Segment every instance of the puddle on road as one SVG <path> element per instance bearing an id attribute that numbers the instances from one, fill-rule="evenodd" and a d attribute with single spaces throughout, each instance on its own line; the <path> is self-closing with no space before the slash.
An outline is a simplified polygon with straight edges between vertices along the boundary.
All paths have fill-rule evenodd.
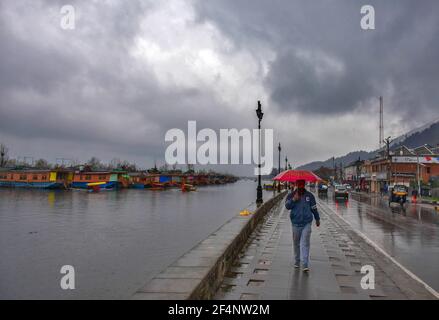
<path id="1" fill-rule="evenodd" d="M 351 224 L 353 228 L 363 233 L 385 251 L 403 265 L 435 289 L 439 291 L 439 280 L 437 270 L 439 263 L 439 258 L 437 251 L 439 244 L 439 213 L 425 206 L 408 204 L 402 208 L 396 204 L 389 205 L 383 198 L 375 197 L 370 199 L 365 197 L 351 196 L 348 202 L 336 202 L 329 194 L 328 198 L 318 198 L 318 202 L 327 204 L 333 211 Z M 329 258 L 331 262 L 336 264 L 337 260 Z"/>

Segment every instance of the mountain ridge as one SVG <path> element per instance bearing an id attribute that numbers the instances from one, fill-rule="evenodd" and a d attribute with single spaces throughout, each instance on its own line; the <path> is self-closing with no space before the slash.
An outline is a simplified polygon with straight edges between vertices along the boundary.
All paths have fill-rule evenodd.
<path id="1" fill-rule="evenodd" d="M 395 138 L 391 144 L 391 149 L 394 149 L 401 145 L 404 145 L 410 148 L 414 148 L 426 144 L 436 147 L 439 146 L 439 119 L 436 120 L 423 125 Z M 335 157 L 334 161 L 337 166 L 341 164 L 346 165 L 358 159 L 365 160 L 372 158 L 379 150 L 379 149 L 371 151 L 366 151 L 362 150 L 358 151 L 352 151 L 342 156 Z M 322 161 L 314 161 L 300 166 L 296 169 L 307 170 L 316 170 L 323 166 L 324 167 L 333 168 L 333 157 Z"/>

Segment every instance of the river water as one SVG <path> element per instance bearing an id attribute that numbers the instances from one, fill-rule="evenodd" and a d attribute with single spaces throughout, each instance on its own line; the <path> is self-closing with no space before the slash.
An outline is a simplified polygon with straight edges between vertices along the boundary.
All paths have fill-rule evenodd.
<path id="1" fill-rule="evenodd" d="M 59 191 L 0 189 L 0 299 L 127 299 L 150 279 L 246 207 L 253 207 L 256 194 L 256 183 L 252 181 L 240 181 L 227 185 L 200 187 L 197 192 L 183 193 L 176 189 L 167 191 L 127 190 L 90 193 L 79 191 Z M 61 290 L 60 281 L 63 276 L 60 272 L 62 265 L 72 265 L 75 271 L 75 290 Z M 272 192 L 264 194 L 264 200 L 272 196 Z"/>

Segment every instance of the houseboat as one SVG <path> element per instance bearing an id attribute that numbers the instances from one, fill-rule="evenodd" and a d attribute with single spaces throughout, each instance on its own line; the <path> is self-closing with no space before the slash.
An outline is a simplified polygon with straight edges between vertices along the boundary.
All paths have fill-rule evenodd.
<path id="1" fill-rule="evenodd" d="M 121 181 L 125 179 L 124 176 L 127 173 L 123 172 L 113 172 L 107 171 L 103 172 L 93 171 L 76 171 L 74 174 L 73 180 L 71 184 L 71 188 L 86 189 L 98 189 L 96 188 L 108 190 L 115 189 L 123 186 Z"/>
<path id="2" fill-rule="evenodd" d="M 8 170 L 4 170 L 0 171 L 0 187 L 34 188 L 51 189 L 64 189 L 68 188 L 73 178 L 73 172 L 66 170 L 54 169 L 56 170 L 42 169 L 12 169 Z"/>
<path id="3" fill-rule="evenodd" d="M 131 172 L 133 173 L 129 173 L 130 181 L 131 181 L 130 186 L 131 188 L 140 189 L 144 189 L 145 187 L 145 183 L 146 175 L 142 172 Z"/>
<path id="4" fill-rule="evenodd" d="M 142 189 L 146 189 L 151 187 L 154 183 L 159 181 L 159 177 L 158 175 L 150 174 L 143 172 L 133 172 L 128 174 L 130 179 L 130 186 L 131 188 Z"/>
<path id="5" fill-rule="evenodd" d="M 183 175 L 180 173 L 181 174 L 175 173 L 174 173 L 170 175 L 171 180 L 170 178 L 169 185 L 170 187 L 179 188 L 181 187 L 183 179 Z"/>

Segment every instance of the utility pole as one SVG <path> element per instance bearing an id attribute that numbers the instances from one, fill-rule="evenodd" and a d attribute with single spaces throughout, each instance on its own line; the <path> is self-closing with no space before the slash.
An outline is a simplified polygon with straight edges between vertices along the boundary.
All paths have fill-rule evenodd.
<path id="1" fill-rule="evenodd" d="M 383 141 L 386 145 L 386 156 L 388 164 L 387 176 L 388 186 L 389 187 L 391 183 L 392 172 L 392 160 L 390 154 L 390 148 L 391 138 L 390 136 L 383 140 Z"/>
<path id="2" fill-rule="evenodd" d="M 333 164 L 333 184 L 335 184 L 336 174 L 335 159 L 334 155 L 332 158 Z"/>
<path id="3" fill-rule="evenodd" d="M 382 145 L 384 141 L 384 130 L 383 113 L 383 98 L 381 95 L 379 98 L 380 103 L 380 107 L 379 132 L 379 148 L 381 149 L 383 145 Z"/>
<path id="4" fill-rule="evenodd" d="M 288 159 L 286 155 L 285 162 L 285 170 L 288 170 Z"/>
<path id="5" fill-rule="evenodd" d="M 418 194 L 419 198 L 421 194 L 420 175 L 420 166 L 419 159 L 419 155 L 417 152 L 417 178 Z"/>
<path id="6" fill-rule="evenodd" d="M 343 164 L 344 163 L 340 162 L 339 167 L 339 180 L 342 184 L 343 182 Z"/>

